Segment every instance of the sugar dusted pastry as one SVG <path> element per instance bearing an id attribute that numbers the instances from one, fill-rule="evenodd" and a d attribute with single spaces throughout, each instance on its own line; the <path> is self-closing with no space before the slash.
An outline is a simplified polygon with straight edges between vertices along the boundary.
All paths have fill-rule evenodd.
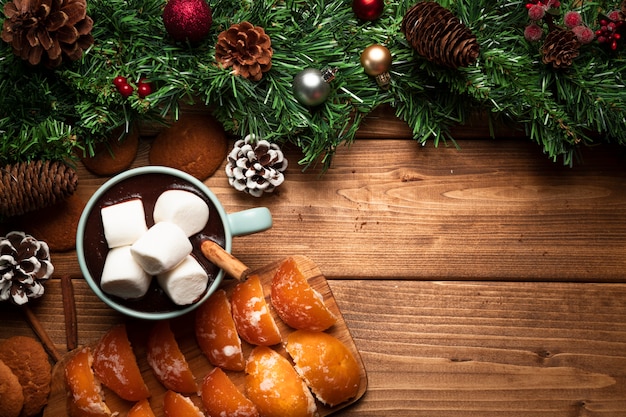
<path id="1" fill-rule="evenodd" d="M 292 328 L 316 331 L 322 331 L 328 329 L 336 322 L 336 318 L 326 305 L 321 294 L 313 288 L 299 269 L 296 261 L 292 258 L 287 258 L 278 268 L 272 280 L 271 287 L 271 301 L 272 305 L 281 319 Z"/>
<path id="2" fill-rule="evenodd" d="M 159 222 L 154 225 L 136 241 L 131 246 L 131 252 L 136 262 L 150 275 L 157 275 L 172 269 L 180 263 L 192 250 L 192 244 L 182 229 L 173 223 L 167 222 Z"/>
<path id="3" fill-rule="evenodd" d="M 245 381 L 247 396 L 256 406 L 261 416 L 268 417 L 312 417 L 317 415 L 317 408 L 314 398 L 304 382 L 296 372 L 290 362 L 271 348 L 263 346 L 258 346 L 251 351 L 247 361 Z"/>
<path id="4" fill-rule="evenodd" d="M 86 347 L 74 353 L 65 365 L 64 371 L 66 388 L 68 392 L 67 403 L 68 417 L 109 417 L 112 415 L 110 410 L 104 401 L 102 389 L 99 381 L 96 379 L 91 366 L 93 359 L 90 349 Z"/>
<path id="5" fill-rule="evenodd" d="M 105 237 L 109 248 L 113 248 L 132 244 L 144 234 L 147 230 L 144 207 L 141 199 L 136 198 L 101 208 L 101 215 Z"/>
<path id="6" fill-rule="evenodd" d="M 208 284 L 208 274 L 196 259 L 192 255 L 187 255 L 177 266 L 156 276 L 160 286 L 173 302 L 178 305 L 188 305 L 193 303 L 199 299 L 205 292 Z"/>
<path id="7" fill-rule="evenodd" d="M 262 284 L 258 275 L 252 275 L 245 281 L 238 283 L 233 290 L 231 298 L 232 314 L 238 332 L 242 339 L 254 345 L 271 346 L 282 342 L 282 337 L 265 299 Z"/>
<path id="8" fill-rule="evenodd" d="M 245 364 L 241 342 L 233 319 L 229 300 L 224 290 L 218 288 L 196 311 L 195 332 L 199 347 L 212 365 L 232 371 L 243 371 Z"/>
<path id="9" fill-rule="evenodd" d="M 144 296 L 149 288 L 152 278 L 139 264 L 132 255 L 131 250 L 131 246 L 121 246 L 109 250 L 106 258 L 101 277 L 100 285 L 103 291 L 109 294 L 125 299 L 136 299 Z"/>
<path id="10" fill-rule="evenodd" d="M 160 321 L 155 323 L 148 337 L 147 344 L 147 360 L 156 378 L 166 389 L 185 394 L 196 393 L 198 387 L 195 378 L 185 357 L 179 347 L 174 334 L 171 330 L 169 321 Z"/>
<path id="11" fill-rule="evenodd" d="M 197 195 L 188 191 L 176 189 L 172 189 L 164 192 L 159 196 L 155 204 L 153 215 L 155 223 L 166 221 L 175 224 L 181 228 L 187 236 L 191 236 L 204 228 L 209 218 L 209 208 L 205 201 Z"/>
<path id="12" fill-rule="evenodd" d="M 357 362 L 348 348 L 338 339 L 328 333 L 299 330 L 290 334 L 287 338 L 286 349 L 293 360 L 297 372 L 301 375 L 317 398 L 323 403 L 332 407 L 349 400 L 357 395 L 360 382 L 360 370 Z"/>
<path id="13" fill-rule="evenodd" d="M 201 391 L 201 400 L 208 417 L 236 416 L 239 417 L 258 417 L 259 413 L 254 403 L 247 398 L 237 387 L 225 372 L 220 368 L 216 367 L 208 373 L 203 380 Z"/>
<path id="14" fill-rule="evenodd" d="M 205 417 L 202 411 L 195 405 L 191 399 L 177 392 L 169 390 L 164 394 L 163 405 L 163 409 L 165 417 Z"/>
<path id="15" fill-rule="evenodd" d="M 102 337 L 93 348 L 93 368 L 95 374 L 103 384 L 113 391 L 122 398 L 129 401 L 139 401 L 150 397 L 150 392 L 142 377 L 138 364 L 126 331 L 126 326 L 122 324 L 113 327 L 106 333 Z"/>

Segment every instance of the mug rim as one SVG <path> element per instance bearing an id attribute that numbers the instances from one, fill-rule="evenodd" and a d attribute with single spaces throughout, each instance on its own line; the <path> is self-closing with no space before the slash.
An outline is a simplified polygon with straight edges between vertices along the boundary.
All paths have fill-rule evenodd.
<path id="1" fill-rule="evenodd" d="M 76 251 L 80 270 L 90 289 L 104 302 L 110 307 L 126 315 L 136 318 L 142 319 L 159 320 L 175 318 L 194 310 L 211 296 L 222 282 L 225 272 L 220 268 L 213 281 L 202 298 L 186 307 L 172 311 L 162 312 L 149 312 L 136 310 L 118 303 L 103 291 L 92 276 L 87 265 L 84 254 L 84 237 L 87 220 L 101 196 L 116 184 L 130 177 L 149 174 L 165 174 L 174 176 L 189 182 L 209 198 L 217 210 L 223 224 L 224 232 L 225 250 L 230 253 L 232 245 L 232 235 L 228 221 L 228 215 L 216 195 L 201 181 L 186 172 L 171 167 L 159 166 L 145 166 L 130 169 L 117 174 L 106 181 L 95 191 L 86 204 L 81 214 L 78 224 L 76 236 Z"/>

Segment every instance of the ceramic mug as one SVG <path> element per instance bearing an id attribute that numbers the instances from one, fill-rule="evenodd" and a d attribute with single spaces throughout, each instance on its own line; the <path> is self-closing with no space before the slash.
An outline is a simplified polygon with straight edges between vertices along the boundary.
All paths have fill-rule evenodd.
<path id="1" fill-rule="evenodd" d="M 148 166 L 129 170 L 115 176 L 103 184 L 88 201 L 79 220 L 76 239 L 76 248 L 80 269 L 86 281 L 95 294 L 109 306 L 122 313 L 135 318 L 157 320 L 174 318 L 192 311 L 208 298 L 220 285 L 224 277 L 224 271 L 204 258 L 200 249 L 201 243 L 207 239 L 213 240 L 230 253 L 233 237 L 255 233 L 269 229 L 272 225 L 272 218 L 268 208 L 258 207 L 228 214 L 214 193 L 198 179 L 180 170 L 159 166 Z M 209 276 L 209 284 L 203 296 L 191 305 L 179 306 L 173 303 L 153 279 L 147 294 L 139 300 L 128 300 L 108 294 L 102 290 L 99 283 L 106 256 L 109 250 L 104 233 L 100 211 L 102 207 L 138 197 L 143 203 L 148 228 L 153 224 L 152 215 L 155 201 L 162 192 L 169 189 L 181 189 L 192 192 L 203 199 L 209 207 L 209 219 L 204 229 L 190 238 L 193 248 L 192 254 L 203 266 Z"/>

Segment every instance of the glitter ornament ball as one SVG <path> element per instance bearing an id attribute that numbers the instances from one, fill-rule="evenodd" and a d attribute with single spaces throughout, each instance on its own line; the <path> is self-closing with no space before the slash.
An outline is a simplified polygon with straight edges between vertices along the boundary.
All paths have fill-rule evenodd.
<path id="1" fill-rule="evenodd" d="M 208 34 L 212 24 L 212 12 L 210 7 L 206 0 L 169 0 L 165 6 L 163 13 L 163 23 L 169 35 L 176 41 L 183 41 L 198 42 L 204 39 Z"/>
<path id="2" fill-rule="evenodd" d="M 384 0 L 353 0 L 352 7 L 354 12 L 358 18 L 364 20 L 368 21 L 372 21 L 378 19 L 382 15 L 384 8 Z"/>
<path id="3" fill-rule="evenodd" d="M 315 106 L 324 102 L 327 98 L 330 91 L 330 86 L 324 78 L 322 72 L 316 69 L 310 68 L 300 72 L 294 77 L 293 84 L 293 92 L 295 97 L 301 104 L 309 106 Z"/>

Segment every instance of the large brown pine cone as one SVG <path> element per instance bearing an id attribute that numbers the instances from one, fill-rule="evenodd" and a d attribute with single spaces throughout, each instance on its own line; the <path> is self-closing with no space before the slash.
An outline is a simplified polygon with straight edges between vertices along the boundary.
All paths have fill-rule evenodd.
<path id="1" fill-rule="evenodd" d="M 474 63 L 479 55 L 479 46 L 475 36 L 453 13 L 436 2 L 430 1 L 420 1 L 408 10 L 401 23 L 401 29 L 408 41 L 418 54 L 439 65 L 451 68 L 465 67 Z"/>
<path id="2" fill-rule="evenodd" d="M 551 64 L 556 69 L 567 68 L 571 66 L 574 60 L 579 54 L 580 43 L 574 33 L 570 30 L 558 29 L 554 29 L 548 33 L 544 42 L 542 49 L 543 56 L 542 60 L 544 64 Z"/>
<path id="3" fill-rule="evenodd" d="M 14 53 L 34 66 L 41 62 L 50 67 L 55 67 L 61 64 L 64 56 L 71 61 L 79 59 L 82 55 L 83 51 L 93 43 L 91 32 L 93 25 L 93 21 L 86 13 L 87 9 L 86 0 L 15 0 L 7 2 L 4 6 L 4 13 L 6 17 L 3 24 L 1 38 L 12 46 Z"/>
<path id="4" fill-rule="evenodd" d="M 78 177 L 75 171 L 64 163 L 56 161 L 33 161 L 9 165 L 0 169 L 0 219 L 4 217 L 12 217 L 49 206 L 62 201 L 74 192 L 78 184 Z"/>
<path id="5" fill-rule="evenodd" d="M 216 61 L 224 68 L 233 68 L 233 73 L 255 81 L 259 81 L 264 73 L 270 70 L 273 51 L 270 38 L 261 27 L 255 26 L 245 21 L 239 24 L 234 24 L 227 30 L 219 34 L 216 47 Z"/>

